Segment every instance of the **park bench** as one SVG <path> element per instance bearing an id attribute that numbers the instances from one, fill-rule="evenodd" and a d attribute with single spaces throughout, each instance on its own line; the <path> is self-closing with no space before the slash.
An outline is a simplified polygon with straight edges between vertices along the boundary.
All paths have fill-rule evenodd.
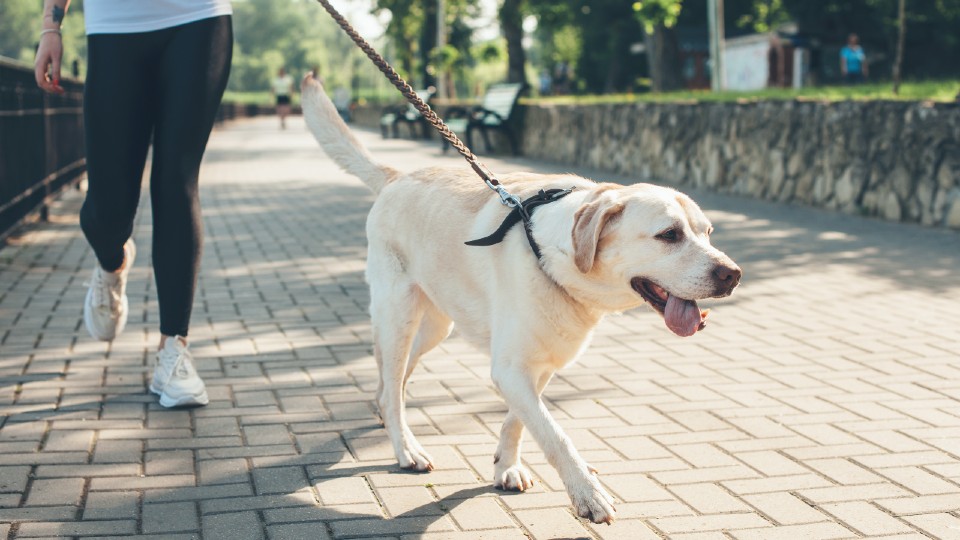
<path id="1" fill-rule="evenodd" d="M 385 108 L 382 113 L 380 120 L 381 133 L 384 138 L 388 138 L 388 134 L 392 134 L 392 138 L 399 138 L 398 125 L 407 124 L 411 138 L 415 137 L 415 126 L 420 125 L 420 136 L 425 139 L 429 138 L 429 125 L 420 113 L 413 105 L 408 103 L 404 105 L 397 105 Z M 426 89 L 416 90 L 418 97 L 428 104 L 436 91 L 433 86 Z"/>
<path id="2" fill-rule="evenodd" d="M 472 137 L 472 132 L 477 129 L 481 131 L 487 152 L 493 148 L 488 134 L 489 130 L 499 130 L 505 134 L 509 142 L 514 155 L 518 155 L 518 148 L 517 141 L 510 122 L 519 98 L 526 86 L 521 83 L 501 83 L 492 85 L 483 97 L 480 105 L 472 108 L 455 107 L 447 110 L 445 122 L 450 129 L 465 136 L 468 147 L 473 148 Z M 447 151 L 449 143 L 443 139 L 443 152 Z"/>

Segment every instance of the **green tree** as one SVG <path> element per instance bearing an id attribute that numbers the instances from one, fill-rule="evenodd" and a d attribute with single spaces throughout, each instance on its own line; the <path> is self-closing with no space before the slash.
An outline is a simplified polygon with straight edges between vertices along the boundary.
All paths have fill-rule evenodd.
<path id="1" fill-rule="evenodd" d="M 645 42 L 653 91 L 666 91 L 677 90 L 683 87 L 677 32 L 675 28 L 683 7 L 683 0 L 644 0 L 633 3 L 634 14 L 643 25 L 645 32 Z"/>
<path id="2" fill-rule="evenodd" d="M 526 65 L 526 57 L 523 45 L 523 25 L 522 0 L 503 0 L 499 12 L 501 31 L 507 45 L 507 82 L 527 84 L 525 71 Z"/>
<path id="3" fill-rule="evenodd" d="M 561 3 L 544 0 L 527 0 L 528 12 L 537 18 L 538 26 L 536 35 L 540 43 L 538 57 L 543 69 L 551 69 L 559 63 L 570 65 L 576 79 L 572 85 L 574 90 L 596 93 L 629 90 L 633 87 L 644 66 L 640 57 L 632 52 L 633 46 L 642 39 L 643 32 L 639 22 L 634 15 L 633 0 L 571 0 Z M 571 47 L 576 49 L 575 61 L 570 59 Z"/>

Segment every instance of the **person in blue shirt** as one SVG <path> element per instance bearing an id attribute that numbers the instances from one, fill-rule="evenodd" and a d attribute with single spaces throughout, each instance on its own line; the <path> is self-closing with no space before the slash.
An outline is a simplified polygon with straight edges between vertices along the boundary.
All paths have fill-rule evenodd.
<path id="1" fill-rule="evenodd" d="M 859 44 L 859 40 L 857 34 L 850 34 L 846 46 L 842 48 L 840 52 L 841 70 L 845 81 L 850 84 L 858 84 L 863 82 L 868 74 L 867 64 L 865 60 L 865 54 L 862 48 Z"/>

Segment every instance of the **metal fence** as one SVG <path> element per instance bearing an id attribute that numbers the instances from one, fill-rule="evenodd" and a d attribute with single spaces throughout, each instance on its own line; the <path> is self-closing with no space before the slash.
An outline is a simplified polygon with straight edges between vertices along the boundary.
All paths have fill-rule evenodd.
<path id="1" fill-rule="evenodd" d="M 83 83 L 75 80 L 60 80 L 66 94 L 59 96 L 45 93 L 36 86 L 32 67 L 0 57 L 0 239 L 25 217 L 38 210 L 41 219 L 47 219 L 47 206 L 53 195 L 66 186 L 77 182 L 85 171 L 85 155 L 82 111 Z"/>

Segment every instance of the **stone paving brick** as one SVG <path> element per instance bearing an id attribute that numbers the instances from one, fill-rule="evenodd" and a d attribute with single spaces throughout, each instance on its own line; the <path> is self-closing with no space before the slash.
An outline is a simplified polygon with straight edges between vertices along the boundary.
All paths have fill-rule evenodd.
<path id="1" fill-rule="evenodd" d="M 929 513 L 909 516 L 903 516 L 903 519 L 908 522 L 936 538 L 944 538 L 944 539 L 960 537 L 960 517 L 946 513 Z"/>
<path id="2" fill-rule="evenodd" d="M 87 494 L 82 516 L 84 520 L 137 519 L 139 511 L 139 501 L 137 492 L 91 492 Z"/>
<path id="3" fill-rule="evenodd" d="M 529 536 L 524 533 L 521 529 L 509 530 L 501 530 L 492 531 L 454 531 L 420 534 L 402 535 L 399 540 L 528 540 Z"/>
<path id="4" fill-rule="evenodd" d="M 715 484 L 687 484 L 673 487 L 670 490 L 682 501 L 699 512 L 705 514 L 747 512 L 751 510 L 746 504 Z"/>
<path id="5" fill-rule="evenodd" d="M 651 524 L 659 530 L 669 535 L 686 532 L 703 531 L 715 531 L 765 527 L 773 527 L 770 523 L 762 517 L 755 513 L 737 513 L 733 514 L 724 514 L 681 517 L 655 518 L 650 520 Z"/>
<path id="6" fill-rule="evenodd" d="M 195 503 L 188 502 L 180 503 L 146 504 L 142 506 L 142 532 L 147 533 L 166 533 L 188 531 L 193 531 L 199 529 L 199 522 Z"/>
<path id="7" fill-rule="evenodd" d="M 153 502 L 199 501 L 219 498 L 238 497 L 253 495 L 253 489 L 251 485 L 244 483 L 242 484 L 231 484 L 216 486 L 186 487 L 155 489 L 150 489 L 144 493 L 144 502 Z"/>
<path id="8" fill-rule="evenodd" d="M 472 499 L 466 499 L 451 508 L 450 515 L 457 525 L 464 530 L 501 529 L 517 529 L 517 525 L 493 497 L 481 497 Z"/>
<path id="9" fill-rule="evenodd" d="M 310 485 L 303 467 L 273 467 L 269 468 L 261 468 L 253 470 L 253 479 L 256 492 L 261 495 L 268 494 L 275 494 L 295 492 L 309 487 Z"/>
<path id="10" fill-rule="evenodd" d="M 0 468 L 0 492 L 8 493 L 13 492 L 23 492 L 26 488 L 31 471 L 29 466 L 6 466 Z"/>
<path id="11" fill-rule="evenodd" d="M 330 537 L 323 522 L 315 522 L 311 523 L 299 523 L 276 525 L 271 525 L 267 527 L 267 535 L 270 540 L 328 540 Z"/>
<path id="12" fill-rule="evenodd" d="M 203 515 L 202 524 L 205 540 L 262 540 L 265 536 L 258 515 L 254 512 L 238 512 L 233 513 L 210 515 Z"/>
<path id="13" fill-rule="evenodd" d="M 194 475 L 166 475 L 164 476 L 154 476 L 150 477 L 142 476 L 129 478 L 125 477 L 117 477 L 95 478 L 90 481 L 90 491 L 124 490 L 189 487 L 196 484 Z"/>
<path id="14" fill-rule="evenodd" d="M 671 445 L 670 450 L 694 466 L 700 468 L 737 465 L 737 460 L 732 456 L 723 452 L 711 445 L 703 444 Z"/>
<path id="15" fill-rule="evenodd" d="M 768 493 L 744 496 L 744 500 L 772 520 L 780 524 L 789 525 L 818 522 L 827 520 L 826 516 L 791 493 L 783 492 Z"/>
<path id="16" fill-rule="evenodd" d="M 901 497 L 911 495 L 908 491 L 894 485 L 886 483 L 879 484 L 868 484 L 853 486 L 845 486 L 798 490 L 798 494 L 806 499 L 818 504 L 833 502 L 842 502 L 860 500 L 875 500 L 887 497 Z"/>
<path id="17" fill-rule="evenodd" d="M 406 517 L 387 519 L 363 519 L 343 521 L 334 521 L 329 524 L 335 538 L 359 536 L 371 536 L 376 537 L 397 536 L 407 534 L 413 534 L 417 535 L 437 532 L 452 531 L 456 530 L 449 518 L 436 516 L 422 516 L 418 517 Z"/>
<path id="18" fill-rule="evenodd" d="M 197 483 L 204 485 L 225 484 L 234 484 L 238 482 L 250 482 L 249 470 L 246 459 L 235 458 L 233 459 L 207 459 L 197 463 L 198 469 Z"/>
<path id="19" fill-rule="evenodd" d="M 86 480 L 82 478 L 61 478 L 48 480 L 35 480 L 31 486 L 30 491 L 24 505 L 50 506 L 55 505 L 78 505 L 82 497 Z"/>
<path id="20" fill-rule="evenodd" d="M 386 510 L 388 515 L 392 517 L 410 517 L 430 515 L 442 515 L 444 510 L 426 486 L 411 486 L 409 487 L 377 488 L 376 493 L 379 500 Z"/>
<path id="21" fill-rule="evenodd" d="M 340 505 L 304 506 L 269 509 L 262 511 L 267 524 L 308 522 L 339 520 L 355 518 L 363 518 L 384 517 L 382 506 L 372 503 L 367 503 Z"/>
<path id="22" fill-rule="evenodd" d="M 764 450 L 765 451 L 747 452 L 742 452 L 735 454 L 736 458 L 754 469 L 767 476 L 771 476 L 794 475 L 806 473 L 807 469 L 797 463 L 774 451 Z"/>
<path id="23" fill-rule="evenodd" d="M 929 495 L 951 493 L 960 493 L 960 486 L 937 477 L 917 467 L 905 467 L 901 468 L 889 468 L 883 469 L 882 474 L 896 483 L 920 495 Z"/>
<path id="24" fill-rule="evenodd" d="M 654 472 L 650 475 L 658 482 L 668 485 L 672 485 L 688 483 L 714 482 L 731 479 L 737 479 L 754 478 L 759 475 L 749 468 L 738 465 L 733 466 L 675 471 Z"/>
<path id="25" fill-rule="evenodd" d="M 853 532 L 836 523 L 813 523 L 815 524 L 795 525 L 785 526 L 774 529 L 759 529 L 736 531 L 731 531 L 732 536 L 738 540 L 822 540 L 843 539 L 855 537 Z"/>
<path id="26" fill-rule="evenodd" d="M 41 465 L 36 468 L 35 476 L 39 478 L 62 477 L 104 477 L 127 476 L 139 475 L 140 467 L 138 464 L 108 464 L 106 465 L 87 465 L 83 467 L 79 467 L 72 465 Z"/>
<path id="27" fill-rule="evenodd" d="M 564 509 L 556 508 L 542 509 L 519 510 L 514 512 L 515 517 L 525 529 L 531 533 L 531 538 L 538 540 L 552 538 L 580 538 L 588 535 L 584 525 L 569 512 Z"/>
<path id="28" fill-rule="evenodd" d="M 903 522 L 880 510 L 876 507 L 863 501 L 848 502 L 820 505 L 821 509 L 837 518 L 847 526 L 869 536 L 876 536 L 910 532 L 911 528 Z"/>
<path id="29" fill-rule="evenodd" d="M 845 459 L 837 458 L 827 459 L 809 460 L 805 461 L 805 465 L 818 472 L 833 482 L 842 485 L 851 485 L 876 483 L 884 481 L 881 477 L 854 463 Z"/>
<path id="30" fill-rule="evenodd" d="M 61 537 L 107 535 L 123 535 L 127 536 L 134 535 L 137 529 L 137 521 L 127 520 L 112 520 L 106 521 L 60 522 L 44 522 L 24 523 L 20 524 L 17 536 L 25 538 L 36 537 Z"/>
<path id="31" fill-rule="evenodd" d="M 193 452 L 185 450 L 158 451 L 144 452 L 144 467 L 146 475 L 191 475 L 195 473 L 196 467 Z"/>
<path id="32" fill-rule="evenodd" d="M 882 508 L 898 516 L 921 514 L 929 514 L 956 511 L 960 506 L 960 494 L 915 496 L 907 497 L 908 493 L 904 492 L 900 498 L 892 498 L 888 499 L 878 498 L 875 503 Z"/>
<path id="33" fill-rule="evenodd" d="M 142 441 L 134 440 L 103 440 L 97 442 L 93 457 L 93 463 L 140 463 L 143 458 L 143 445 Z"/>
<path id="34" fill-rule="evenodd" d="M 620 519 L 610 525 L 605 525 L 589 524 L 589 527 L 593 534 L 602 539 L 623 539 L 628 538 L 632 540 L 657 540 L 660 538 L 650 527 L 640 520 L 628 520 Z"/>

